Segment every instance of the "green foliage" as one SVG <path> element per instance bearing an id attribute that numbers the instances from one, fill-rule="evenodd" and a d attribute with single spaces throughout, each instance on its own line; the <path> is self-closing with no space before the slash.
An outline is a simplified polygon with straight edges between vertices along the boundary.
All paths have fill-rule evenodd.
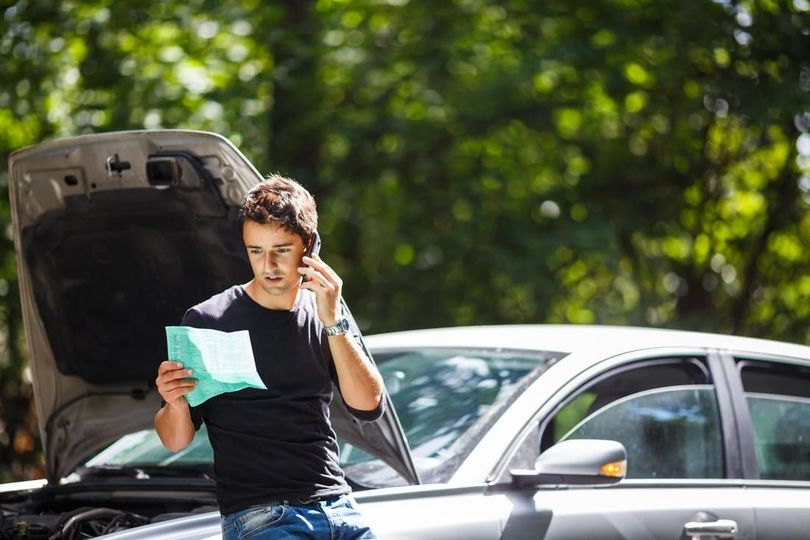
<path id="1" fill-rule="evenodd" d="M 5 9 L 0 28 L 0 156 L 49 137 L 121 129 L 172 127 L 212 130 L 230 137 L 263 172 L 279 171 L 298 177 L 320 200 L 323 255 L 345 278 L 347 298 L 368 332 L 454 324 L 552 322 L 664 325 L 810 342 L 810 135 L 808 38 L 810 18 L 806 2 L 595 0 L 557 1 L 424 0 L 210 1 L 21 0 Z M 9 393 L 25 394 L 12 245 L 7 236 L 0 240 L 0 300 L 3 324 L 1 463 L 26 463 L 13 448 L 14 433 L 34 432 L 23 424 L 27 399 L 12 407 Z M 9 220 L 8 202 L 0 201 L 0 219 Z M 13 476 L 31 475 L 16 465 Z"/>

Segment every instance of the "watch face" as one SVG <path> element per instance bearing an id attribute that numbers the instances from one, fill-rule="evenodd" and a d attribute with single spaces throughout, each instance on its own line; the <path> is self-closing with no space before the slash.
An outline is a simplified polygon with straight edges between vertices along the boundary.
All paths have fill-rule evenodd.
<path id="1" fill-rule="evenodd" d="M 344 317 L 339 320 L 333 326 L 325 328 L 328 335 L 338 335 L 347 333 L 349 329 L 349 324 L 348 320 Z"/>

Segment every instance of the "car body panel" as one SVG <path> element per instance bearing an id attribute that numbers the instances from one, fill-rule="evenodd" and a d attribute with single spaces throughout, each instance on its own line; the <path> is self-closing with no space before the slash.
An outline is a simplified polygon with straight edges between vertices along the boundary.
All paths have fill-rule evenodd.
<path id="1" fill-rule="evenodd" d="M 592 325 L 516 324 L 504 325 L 470 326 L 394 332 L 367 337 L 367 345 L 376 350 L 404 348 L 417 344 L 421 347 L 507 348 L 517 350 L 549 350 L 570 352 L 565 362 L 572 365 L 577 357 L 587 364 L 586 359 L 596 357 L 605 358 L 638 350 L 672 347 L 737 350 L 807 360 L 810 346 L 747 337 L 676 330 L 640 327 Z"/>
<path id="2" fill-rule="evenodd" d="M 22 492 L 40 489 L 48 484 L 47 479 L 36 479 L 34 480 L 30 480 L 0 484 L 0 493 L 11 492 Z"/>
<path id="3" fill-rule="evenodd" d="M 455 488 L 446 486 L 426 485 L 414 490 L 414 486 L 399 488 L 388 488 L 356 493 L 354 497 L 375 533 L 381 538 L 395 540 L 449 540 L 463 537 L 472 540 L 484 540 L 500 537 L 502 523 L 510 513 L 512 506 L 505 496 L 485 497 L 486 485 Z M 106 536 L 111 540 L 174 538 L 219 538 L 221 517 L 216 512 L 146 526 Z M 458 513 L 461 507 L 469 519 L 460 524 Z M 407 524 L 403 524 L 403 516 L 407 517 Z"/>
<path id="4" fill-rule="evenodd" d="M 772 538 L 801 538 L 810 517 L 797 503 L 795 511 L 772 508 L 786 501 L 781 497 L 771 497 L 771 508 L 758 509 L 757 520 L 764 514 L 780 515 L 784 522 L 771 521 L 770 533 L 758 537 L 753 507 L 762 507 L 763 497 L 774 494 L 742 484 L 722 482 L 715 485 L 698 482 L 685 486 L 673 484 L 641 484 L 593 488 L 542 488 L 532 496 L 531 492 L 505 492 L 488 494 L 486 485 L 455 488 L 443 486 L 426 486 L 384 489 L 354 494 L 360 508 L 379 537 L 388 540 L 427 540 L 525 538 L 527 529 L 532 531 L 531 538 L 554 540 L 589 538 L 612 539 L 662 539 L 679 538 L 686 522 L 694 520 L 698 512 L 712 513 L 720 519 L 734 519 L 738 527 L 737 539 Z M 219 538 L 220 516 L 213 512 L 151 525 L 107 536 L 111 540 L 139 540 L 165 538 Z M 808 496 L 808 489 L 796 489 L 796 496 Z"/>
<path id="5" fill-rule="evenodd" d="M 687 522 L 695 520 L 699 512 L 712 513 L 720 519 L 734 520 L 738 527 L 737 539 L 755 539 L 756 535 L 752 501 L 746 491 L 735 486 L 699 487 L 691 484 L 687 490 L 681 487 L 652 486 L 648 487 L 636 486 L 631 484 L 602 489 L 539 490 L 533 499 L 538 509 L 554 509 L 545 538 L 551 539 L 576 538 L 609 538 L 626 539 L 645 538 L 664 539 L 679 538 Z"/>

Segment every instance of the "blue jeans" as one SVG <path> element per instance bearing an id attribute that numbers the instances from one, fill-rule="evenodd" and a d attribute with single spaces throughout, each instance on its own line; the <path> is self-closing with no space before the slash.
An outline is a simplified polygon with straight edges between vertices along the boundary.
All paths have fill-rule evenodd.
<path id="1" fill-rule="evenodd" d="M 225 515 L 222 522 L 222 540 L 236 540 L 251 539 L 260 540 L 271 539 L 275 540 L 298 539 L 329 540 L 376 540 L 350 494 L 311 502 L 287 501 L 277 504 L 251 506 L 243 510 Z"/>

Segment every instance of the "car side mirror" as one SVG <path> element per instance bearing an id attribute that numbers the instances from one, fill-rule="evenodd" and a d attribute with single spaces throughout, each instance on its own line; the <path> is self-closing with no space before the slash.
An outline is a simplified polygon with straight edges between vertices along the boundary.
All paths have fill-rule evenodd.
<path id="1" fill-rule="evenodd" d="M 534 470 L 510 470 L 513 485 L 520 488 L 562 484 L 575 485 L 606 485 L 618 483 L 625 477 L 627 455 L 624 446 L 617 441 L 596 439 L 578 439 L 563 441 L 553 446 L 541 454 L 535 462 Z"/>

